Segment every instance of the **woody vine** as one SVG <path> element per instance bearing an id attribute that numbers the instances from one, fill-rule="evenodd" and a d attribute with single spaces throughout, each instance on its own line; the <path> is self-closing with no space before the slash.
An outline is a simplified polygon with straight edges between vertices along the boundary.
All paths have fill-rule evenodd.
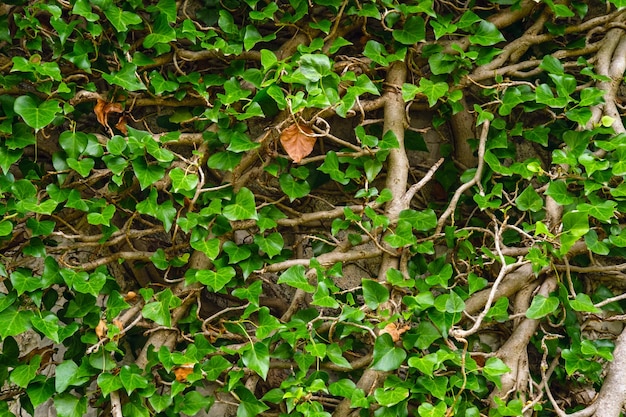
<path id="1" fill-rule="evenodd" d="M 317 0 L 261 1 L 9 0 L 0 5 L 0 415 L 21 416 L 53 411 L 60 417 L 96 416 L 133 417 L 194 415 L 203 416 L 532 416 L 619 417 L 626 401 L 626 337 L 624 319 L 626 129 L 623 122 L 626 25 L 623 1 L 474 0 L 463 3 L 442 0 L 390 1 Z"/>

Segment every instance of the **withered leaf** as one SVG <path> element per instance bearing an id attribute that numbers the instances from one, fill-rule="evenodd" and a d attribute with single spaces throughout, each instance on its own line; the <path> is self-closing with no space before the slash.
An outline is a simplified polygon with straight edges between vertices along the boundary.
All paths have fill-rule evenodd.
<path id="1" fill-rule="evenodd" d="M 101 319 L 95 329 L 96 334 L 100 340 L 106 336 L 108 328 L 106 323 L 105 321 Z"/>
<path id="2" fill-rule="evenodd" d="M 182 365 L 174 368 L 173 371 L 175 375 L 176 381 L 181 382 L 185 382 L 190 374 L 193 373 L 194 368 L 194 364 L 184 364 Z"/>
<path id="3" fill-rule="evenodd" d="M 124 116 L 123 114 L 119 119 L 115 127 L 117 129 L 125 135 L 129 134 L 128 133 L 126 118 L 125 114 Z"/>
<path id="4" fill-rule="evenodd" d="M 108 117 L 110 113 L 123 113 L 123 106 L 119 103 L 110 103 L 99 98 L 94 108 L 94 112 L 96 115 L 98 122 L 105 127 L 110 128 L 108 122 Z"/>
<path id="5" fill-rule="evenodd" d="M 297 124 L 293 124 L 281 132 L 280 139 L 281 143 L 288 155 L 292 158 L 294 162 L 298 163 L 305 157 L 309 155 L 312 151 L 316 141 L 316 137 L 313 135 L 313 131 L 309 127 Z"/>
<path id="6" fill-rule="evenodd" d="M 402 334 L 406 332 L 406 331 L 410 329 L 410 326 L 406 325 L 401 327 L 397 327 L 396 323 L 390 322 L 392 323 L 387 324 L 380 332 L 381 335 L 385 333 L 389 334 L 394 342 L 398 342 L 400 339 Z"/>
<path id="7" fill-rule="evenodd" d="M 135 301 L 137 298 L 137 293 L 133 292 L 135 291 L 130 291 L 125 295 L 124 300 L 124 301 L 129 302 Z"/>

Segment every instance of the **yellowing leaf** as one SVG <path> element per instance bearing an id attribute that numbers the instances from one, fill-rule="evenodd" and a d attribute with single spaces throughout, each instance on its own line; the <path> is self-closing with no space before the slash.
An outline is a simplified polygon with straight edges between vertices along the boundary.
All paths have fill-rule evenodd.
<path id="1" fill-rule="evenodd" d="M 175 375 L 176 381 L 181 382 L 185 382 L 190 374 L 193 373 L 194 368 L 194 364 L 189 363 L 191 364 L 184 364 L 180 366 L 174 368 L 173 371 Z"/>
<path id="2" fill-rule="evenodd" d="M 124 298 L 124 301 L 129 302 L 135 301 L 137 298 L 137 294 L 133 291 L 129 291 Z"/>
<path id="3" fill-rule="evenodd" d="M 108 329 L 105 321 L 101 319 L 95 329 L 96 335 L 97 335 L 99 339 L 101 339 L 105 337 Z"/>
<path id="4" fill-rule="evenodd" d="M 309 155 L 312 151 L 316 141 L 316 137 L 313 135 L 313 131 L 306 126 L 302 126 L 298 124 L 293 124 L 282 131 L 280 138 L 281 144 L 289 156 L 297 163 L 298 163 L 305 157 Z"/>

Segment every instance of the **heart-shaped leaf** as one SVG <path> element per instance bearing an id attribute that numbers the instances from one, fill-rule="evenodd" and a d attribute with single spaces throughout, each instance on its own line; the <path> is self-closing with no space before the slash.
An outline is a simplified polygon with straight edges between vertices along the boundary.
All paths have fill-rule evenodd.
<path id="1" fill-rule="evenodd" d="M 40 103 L 31 96 L 20 96 L 15 100 L 14 107 L 14 111 L 21 116 L 28 125 L 34 129 L 39 130 L 45 127 L 53 121 L 60 109 L 58 100 L 51 100 Z"/>
<path id="2" fill-rule="evenodd" d="M 297 124 L 293 124 L 287 128 L 284 129 L 280 136 L 280 140 L 283 147 L 289 156 L 297 163 L 298 163 L 305 157 L 309 155 L 312 151 L 316 141 L 316 137 L 313 135 L 313 131 L 308 127 Z"/>

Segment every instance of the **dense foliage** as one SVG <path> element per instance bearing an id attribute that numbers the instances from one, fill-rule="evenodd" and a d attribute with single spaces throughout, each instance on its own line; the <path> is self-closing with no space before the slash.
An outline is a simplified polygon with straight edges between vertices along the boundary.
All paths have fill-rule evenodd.
<path id="1" fill-rule="evenodd" d="M 625 303 L 626 130 L 621 119 L 626 55 L 626 2 L 527 0 L 376 0 L 155 0 L 8 0 L 0 6 L 0 415 L 24 415 L 54 408 L 59 417 L 90 415 L 137 417 L 192 415 L 232 416 L 473 416 L 564 415 L 618 417 L 626 399 L 626 336 L 622 334 Z"/>

